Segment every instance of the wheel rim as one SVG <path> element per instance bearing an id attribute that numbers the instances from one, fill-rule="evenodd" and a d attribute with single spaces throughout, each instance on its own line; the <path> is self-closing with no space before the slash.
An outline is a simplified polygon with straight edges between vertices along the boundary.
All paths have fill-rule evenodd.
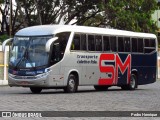
<path id="1" fill-rule="evenodd" d="M 75 82 L 74 79 L 70 79 L 68 85 L 69 83 L 69 89 L 72 91 L 74 91 L 75 86 Z"/>
<path id="2" fill-rule="evenodd" d="M 135 79 L 132 75 L 131 79 L 130 84 L 132 88 L 135 88 L 135 83 L 136 85 L 135 80 Z"/>

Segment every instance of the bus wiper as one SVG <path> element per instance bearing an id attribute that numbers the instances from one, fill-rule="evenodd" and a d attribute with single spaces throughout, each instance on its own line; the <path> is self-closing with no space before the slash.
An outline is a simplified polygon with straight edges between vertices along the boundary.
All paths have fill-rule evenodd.
<path id="1" fill-rule="evenodd" d="M 24 53 L 20 60 L 18 61 L 15 67 L 15 69 L 17 69 L 22 61 L 25 57 L 27 53 L 29 45 L 29 42 L 26 46 L 25 50 L 24 48 Z"/>
<path id="2" fill-rule="evenodd" d="M 23 55 L 19 61 L 17 63 L 15 67 L 16 70 L 20 64 L 25 57 L 26 56 L 27 48 L 26 46 L 26 48 Z"/>
<path id="3" fill-rule="evenodd" d="M 28 54 L 28 46 L 25 50 L 25 51 L 22 58 L 20 59 L 15 67 L 16 70 L 20 64 L 23 60 L 24 59 L 30 63 L 32 68 L 35 70 L 36 70 L 33 64 L 32 63 L 32 62 L 29 57 Z"/>

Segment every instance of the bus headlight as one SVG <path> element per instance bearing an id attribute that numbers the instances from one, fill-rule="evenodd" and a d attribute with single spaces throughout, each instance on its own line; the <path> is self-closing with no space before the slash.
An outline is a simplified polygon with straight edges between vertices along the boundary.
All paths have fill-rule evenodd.
<path id="1" fill-rule="evenodd" d="M 48 75 L 48 71 L 47 73 L 40 74 L 36 76 L 36 78 L 40 78 L 44 77 Z"/>
<path id="2" fill-rule="evenodd" d="M 51 71 L 50 68 L 46 68 L 44 72 L 46 73 Z"/>
<path id="3" fill-rule="evenodd" d="M 40 74 L 35 77 L 39 78 L 46 77 L 48 75 L 49 75 L 50 70 L 51 72 L 50 68 L 46 68 L 43 74 Z"/>

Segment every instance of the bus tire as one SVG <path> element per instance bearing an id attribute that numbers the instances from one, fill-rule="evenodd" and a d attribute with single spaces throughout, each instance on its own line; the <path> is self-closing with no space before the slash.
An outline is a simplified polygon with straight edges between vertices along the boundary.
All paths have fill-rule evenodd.
<path id="1" fill-rule="evenodd" d="M 131 74 L 130 81 L 131 82 L 127 85 L 124 85 L 120 87 L 124 90 L 135 90 L 137 87 L 137 78 L 135 74 Z"/>
<path id="2" fill-rule="evenodd" d="M 38 87 L 30 87 L 31 92 L 35 94 L 39 94 L 42 90 L 42 88 Z"/>
<path id="3" fill-rule="evenodd" d="M 105 85 L 102 86 L 96 85 L 94 86 L 95 90 L 100 91 L 104 91 L 108 90 L 109 86 Z"/>
<path id="4" fill-rule="evenodd" d="M 68 78 L 68 82 L 66 87 L 64 88 L 64 92 L 67 93 L 75 93 L 77 91 L 78 85 L 77 79 L 75 75 L 71 74 L 70 74 Z"/>

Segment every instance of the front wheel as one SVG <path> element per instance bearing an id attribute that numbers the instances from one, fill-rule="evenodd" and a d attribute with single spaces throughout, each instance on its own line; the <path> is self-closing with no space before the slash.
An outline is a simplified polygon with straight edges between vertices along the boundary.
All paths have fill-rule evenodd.
<path id="1" fill-rule="evenodd" d="M 127 85 L 124 85 L 120 87 L 124 90 L 135 90 L 137 87 L 137 78 L 135 74 L 131 74 L 130 81 L 131 82 Z"/>
<path id="2" fill-rule="evenodd" d="M 42 90 L 42 88 L 38 87 L 30 87 L 30 89 L 32 93 L 37 94 L 41 92 Z"/>
<path id="3" fill-rule="evenodd" d="M 75 93 L 77 90 L 78 86 L 78 82 L 76 81 L 78 81 L 76 76 L 72 74 L 70 74 L 68 78 L 68 82 L 66 87 L 64 88 L 64 92 L 69 93 Z"/>

